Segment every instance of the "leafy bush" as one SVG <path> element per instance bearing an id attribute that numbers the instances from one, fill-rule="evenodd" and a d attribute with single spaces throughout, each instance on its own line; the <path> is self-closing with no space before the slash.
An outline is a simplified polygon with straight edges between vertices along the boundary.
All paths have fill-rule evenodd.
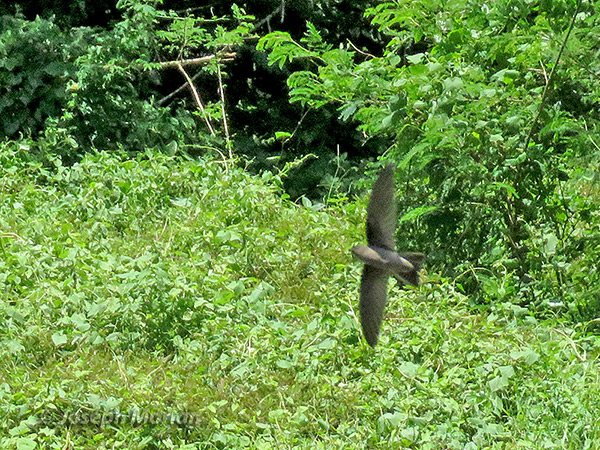
<path id="1" fill-rule="evenodd" d="M 14 138 L 21 134 L 37 134 L 43 129 L 47 118 L 59 119 L 67 98 L 66 85 L 68 80 L 73 78 L 76 70 L 74 59 L 83 53 L 90 41 L 91 30 L 83 28 L 73 30 L 69 32 L 62 32 L 52 21 L 39 18 L 33 21 L 27 21 L 20 17 L 1 16 L 0 21 L 0 139 Z"/>
<path id="2" fill-rule="evenodd" d="M 199 146 L 210 144 L 216 135 L 212 127 L 208 129 L 196 125 L 192 112 L 176 106 L 161 106 L 161 101 L 156 99 L 163 79 L 162 72 L 168 67 L 176 67 L 175 61 L 200 56 L 207 52 L 217 53 L 226 47 L 239 44 L 249 30 L 249 26 L 245 21 L 248 17 L 234 7 L 236 27 L 230 30 L 220 25 L 214 26 L 210 22 L 221 22 L 219 18 L 205 19 L 195 17 L 192 13 L 182 18 L 173 12 L 160 11 L 153 6 L 159 2 L 151 1 L 127 1 L 119 3 L 124 10 L 124 19 L 108 31 L 101 32 L 96 35 L 96 42 L 76 62 L 77 67 L 76 82 L 70 88 L 72 95 L 67 108 L 65 124 L 84 148 L 116 149 L 121 148 L 136 152 L 151 147 L 176 147 L 187 144 Z M 218 96 L 214 94 L 213 101 L 207 101 L 201 116 L 207 124 L 217 119 L 223 124 L 223 117 Z M 199 71 L 215 76 L 220 63 L 216 57 L 212 62 L 202 67 Z M 178 79 L 185 81 L 181 74 Z"/>
<path id="3" fill-rule="evenodd" d="M 589 5 L 570 2 L 543 3 L 536 7 L 509 0 L 475 8 L 468 2 L 435 2 L 407 1 L 381 4 L 366 11 L 373 24 L 390 39 L 383 56 L 364 55 L 349 48 L 335 48 L 325 45 L 318 29 L 310 25 L 305 37 L 296 43 L 286 33 L 276 32 L 261 38 L 258 48 L 271 50 L 270 61 L 281 65 L 300 59 L 314 62 L 315 71 L 296 71 L 289 76 L 291 99 L 317 107 L 333 102 L 338 105 L 341 117 L 359 120 L 365 134 L 390 136 L 394 142 L 387 157 L 397 162 L 400 172 L 402 239 L 411 247 L 427 252 L 433 265 L 458 278 L 467 292 L 494 300 L 499 293 L 482 290 L 488 279 L 507 279 L 514 301 L 546 308 L 550 303 L 559 304 L 566 284 L 576 281 L 569 265 L 581 252 L 580 245 L 572 245 L 573 232 L 585 230 L 584 217 L 589 217 L 598 197 L 585 199 L 569 189 L 583 160 L 598 150 L 591 145 L 597 140 L 599 76 L 598 66 L 588 59 L 590 48 L 598 49 L 598 15 Z M 592 260 L 597 248 L 580 242 Z M 571 44 L 567 53 L 563 44 L 585 41 L 587 45 Z M 548 241 L 556 242 L 548 253 Z"/>
<path id="4" fill-rule="evenodd" d="M 248 16 L 234 6 L 231 21 L 220 18 L 198 18 L 191 14 L 184 17 L 156 9 L 157 1 L 124 1 L 119 4 L 124 10 L 124 19 L 108 31 L 76 28 L 64 33 L 49 20 L 39 19 L 30 23 L 20 18 L 3 17 L 2 24 L 0 79 L 2 133 L 0 138 L 12 138 L 20 134 L 38 136 L 47 128 L 50 134 L 66 132 L 77 142 L 77 152 L 62 155 L 65 162 L 73 162 L 82 153 L 94 148 L 135 152 L 151 147 L 158 147 L 172 151 L 190 144 L 190 152 L 223 139 L 228 140 L 222 99 L 217 93 L 226 74 L 222 68 L 221 53 L 226 58 L 228 49 L 241 43 L 249 33 Z M 210 52 L 214 57 L 195 64 L 201 67 L 196 77 L 204 73 L 204 80 L 218 78 L 218 87 L 213 81 L 210 87 L 214 94 L 205 96 L 202 113 L 196 113 L 177 103 L 168 104 L 168 94 L 158 101 L 164 72 L 177 67 L 176 61 L 202 56 Z M 201 117 L 202 125 L 196 124 L 195 114 Z M 179 73 L 178 82 L 186 81 Z"/>

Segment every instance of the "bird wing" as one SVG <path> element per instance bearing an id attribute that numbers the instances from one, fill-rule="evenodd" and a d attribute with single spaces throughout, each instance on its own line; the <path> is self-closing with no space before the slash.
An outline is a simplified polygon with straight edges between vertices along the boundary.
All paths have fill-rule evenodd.
<path id="1" fill-rule="evenodd" d="M 367 211 L 367 218 L 366 231 L 368 244 L 371 246 L 383 247 L 391 250 L 395 250 L 395 244 L 393 236 L 395 230 L 396 214 L 396 205 L 394 199 L 394 165 L 389 165 L 382 169 L 378 178 L 373 187 L 371 196 Z"/>
<path id="2" fill-rule="evenodd" d="M 365 264 L 363 271 L 361 283 L 360 300 L 360 305 L 361 323 L 364 335 L 368 343 L 372 348 L 376 345 L 387 299 L 387 282 L 389 277 L 387 272 L 381 270 Z"/>

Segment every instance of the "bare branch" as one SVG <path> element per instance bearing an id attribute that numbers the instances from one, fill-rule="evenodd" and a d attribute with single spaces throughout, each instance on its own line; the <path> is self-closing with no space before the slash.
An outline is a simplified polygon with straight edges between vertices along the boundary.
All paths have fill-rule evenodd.
<path id="1" fill-rule="evenodd" d="M 236 56 L 236 52 L 224 52 L 205 56 L 197 58 L 181 60 L 173 61 L 168 61 L 159 63 L 160 68 L 166 68 L 183 66 L 196 65 L 203 65 L 207 64 L 215 58 L 219 58 L 219 62 L 230 62 L 234 60 Z"/>
<path id="2" fill-rule="evenodd" d="M 161 106 L 177 95 L 180 92 L 187 86 L 188 86 L 188 82 L 186 81 L 180 86 L 172 92 L 164 97 L 157 101 L 157 105 Z M 203 73 L 200 71 L 194 75 L 190 80 L 194 81 Z"/>
<path id="3" fill-rule="evenodd" d="M 224 89 L 222 81 L 222 77 L 220 69 L 220 65 L 217 65 L 219 87 L 219 91 L 221 100 L 221 109 L 223 120 L 226 141 L 226 145 L 228 149 L 230 159 L 234 158 L 233 157 L 232 152 L 232 147 L 230 139 L 229 131 L 225 109 L 225 104 Z"/>
<path id="4" fill-rule="evenodd" d="M 181 64 L 176 64 L 178 70 L 182 73 L 191 89 L 195 100 L 198 107 L 202 113 L 205 121 L 210 131 L 212 136 L 217 136 L 211 124 L 210 119 L 202 102 L 200 95 L 197 90 L 193 82 Z"/>

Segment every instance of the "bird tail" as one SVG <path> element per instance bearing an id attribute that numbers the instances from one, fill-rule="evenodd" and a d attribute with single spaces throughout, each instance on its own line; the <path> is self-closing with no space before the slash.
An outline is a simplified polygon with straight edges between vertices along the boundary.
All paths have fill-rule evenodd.
<path id="1" fill-rule="evenodd" d="M 416 252 L 407 252 L 403 253 L 399 253 L 400 256 L 406 259 L 413 265 L 414 269 L 408 272 L 405 272 L 394 277 L 399 281 L 404 284 L 409 284 L 415 286 L 419 286 L 419 275 L 418 273 L 420 270 L 425 258 L 424 254 Z"/>

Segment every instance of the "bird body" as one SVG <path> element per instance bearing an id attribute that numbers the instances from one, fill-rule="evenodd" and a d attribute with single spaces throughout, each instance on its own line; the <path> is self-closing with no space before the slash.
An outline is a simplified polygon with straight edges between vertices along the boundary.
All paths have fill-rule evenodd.
<path id="1" fill-rule="evenodd" d="M 363 262 L 375 268 L 385 272 L 394 277 L 403 284 L 418 285 L 418 271 L 420 267 L 420 262 L 414 258 L 414 254 L 404 254 L 382 247 L 374 247 L 358 245 L 351 249 L 352 253 Z"/>
<path id="2" fill-rule="evenodd" d="M 425 256 L 421 253 L 398 253 L 395 249 L 395 242 L 393 236 L 395 230 L 396 212 L 394 200 L 394 169 L 392 165 L 388 165 L 383 169 L 374 185 L 367 211 L 367 218 L 366 231 L 368 246 L 360 245 L 354 246 L 350 251 L 365 264 L 361 280 L 360 303 L 361 323 L 364 335 L 369 345 L 374 347 L 377 342 L 384 309 L 387 302 L 387 284 L 389 276 L 394 276 L 402 285 L 409 284 L 417 286 L 419 282 L 419 272 Z"/>

